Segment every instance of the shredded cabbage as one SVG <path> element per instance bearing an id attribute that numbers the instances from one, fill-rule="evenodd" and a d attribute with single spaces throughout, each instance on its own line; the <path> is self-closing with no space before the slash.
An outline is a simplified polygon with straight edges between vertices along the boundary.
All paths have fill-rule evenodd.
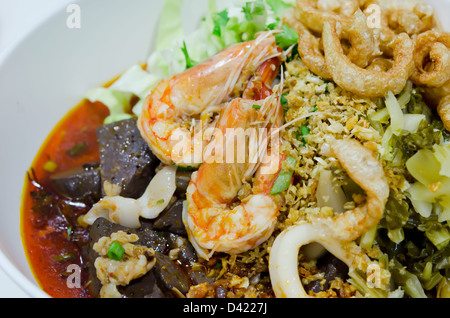
<path id="1" fill-rule="evenodd" d="M 93 89 L 87 92 L 85 97 L 92 102 L 101 102 L 109 108 L 111 114 L 105 119 L 105 124 L 137 116 L 141 113 L 144 100 L 156 84 L 161 80 L 182 72 L 197 62 L 203 61 L 229 45 L 244 41 L 252 40 L 257 32 L 269 29 L 273 29 L 280 26 L 280 16 L 285 9 L 295 4 L 295 0 L 238 0 L 222 11 L 218 11 L 216 0 L 209 0 L 207 13 L 197 29 L 189 35 L 185 35 L 182 27 L 181 6 L 184 0 L 166 0 L 161 14 L 156 41 L 156 50 L 148 57 L 145 70 L 139 65 L 134 65 L 124 72 L 114 84 L 107 88 L 101 87 Z M 278 37 L 285 45 L 295 41 L 288 30 L 284 30 L 285 36 Z M 137 104 L 131 105 L 132 97 L 137 97 Z"/>

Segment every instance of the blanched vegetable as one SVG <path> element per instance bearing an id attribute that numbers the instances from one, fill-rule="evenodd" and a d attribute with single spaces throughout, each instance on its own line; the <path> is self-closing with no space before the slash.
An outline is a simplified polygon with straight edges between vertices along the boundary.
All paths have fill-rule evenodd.
<path id="1" fill-rule="evenodd" d="M 438 205 L 441 209 L 435 209 L 441 223 L 450 219 L 450 184 L 449 170 L 450 150 L 450 144 L 444 145 L 439 145 L 435 144 L 432 148 L 420 150 L 405 163 L 409 173 L 418 181 L 412 184 L 407 191 L 415 208 L 422 216 L 426 217 L 430 216 L 433 204 Z"/>
<path id="2" fill-rule="evenodd" d="M 404 128 L 404 120 L 403 113 L 397 100 L 394 94 L 390 91 L 389 91 L 387 97 L 386 95 L 385 104 L 387 109 L 389 113 L 391 120 L 391 126 L 393 134 L 398 135 L 401 133 Z"/>
<path id="3" fill-rule="evenodd" d="M 391 240 L 397 244 L 404 240 L 404 234 L 402 229 L 407 223 L 410 214 L 408 202 L 397 198 L 391 194 L 386 204 L 385 209 L 385 218 L 387 225 L 388 231 L 388 235 Z"/>
<path id="4" fill-rule="evenodd" d="M 340 213 L 344 212 L 344 204 L 346 203 L 347 199 L 344 192 L 340 186 L 336 185 L 336 182 L 333 181 L 332 172 L 329 170 L 325 170 L 320 173 L 319 180 L 316 192 L 317 205 L 320 207 L 331 207 L 336 213 Z"/>

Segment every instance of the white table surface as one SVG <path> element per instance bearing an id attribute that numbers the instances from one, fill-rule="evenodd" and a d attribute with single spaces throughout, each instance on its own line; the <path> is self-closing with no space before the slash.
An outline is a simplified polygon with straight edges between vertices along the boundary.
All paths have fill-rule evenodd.
<path id="1" fill-rule="evenodd" d="M 56 9 L 73 2 L 68 0 L 0 0 L 0 55 L 9 46 L 13 44 L 38 23 Z M 0 298 L 25 298 L 30 297 L 0 268 Z"/>

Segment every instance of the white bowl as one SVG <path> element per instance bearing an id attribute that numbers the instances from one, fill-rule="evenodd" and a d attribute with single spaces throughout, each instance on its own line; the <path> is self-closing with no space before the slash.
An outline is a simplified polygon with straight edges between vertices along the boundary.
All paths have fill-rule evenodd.
<path id="1" fill-rule="evenodd" d="M 25 175 L 41 145 L 53 128 L 66 113 L 81 100 L 87 90 L 101 85 L 137 62 L 144 62 L 153 48 L 152 44 L 163 2 L 162 0 L 81 0 L 75 2 L 81 7 L 81 29 L 68 29 L 66 22 L 69 15 L 66 11 L 66 6 L 62 7 L 0 56 L 0 133 L 1 139 L 0 176 L 0 266 L 30 297 L 48 297 L 36 283 L 25 255 L 20 234 L 20 209 Z M 207 8 L 208 0 L 185 0 L 183 12 L 186 30 L 192 30 Z M 429 0 L 432 4 L 441 6 L 438 12 L 446 29 L 450 30 L 450 0 Z"/>

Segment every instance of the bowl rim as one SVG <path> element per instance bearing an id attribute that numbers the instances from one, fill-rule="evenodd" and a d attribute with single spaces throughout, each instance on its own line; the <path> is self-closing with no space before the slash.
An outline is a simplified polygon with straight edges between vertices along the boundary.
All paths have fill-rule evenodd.
<path id="1" fill-rule="evenodd" d="M 9 278 L 22 290 L 31 297 L 36 298 L 46 298 L 50 297 L 47 293 L 40 288 L 36 279 L 33 281 L 26 276 L 22 271 L 17 268 L 1 248 L 0 249 L 0 267 Z M 69 3 L 60 2 L 62 3 L 55 4 L 53 8 L 11 42 L 5 47 L 0 55 L 0 66 L 2 66 L 9 57 L 12 56 L 21 44 L 25 42 L 47 22 L 61 12 L 61 11 L 65 6 L 66 8 Z M 79 3 L 81 0 L 75 0 L 70 3 Z M 21 212 L 22 202 L 20 202 L 20 216 Z M 31 273 L 33 275 L 31 268 L 30 269 Z M 21 199 L 23 195 L 21 192 Z M 26 257 L 27 261 L 28 263 L 28 257 Z M 21 226 L 21 220 L 20 222 L 20 228 Z"/>

